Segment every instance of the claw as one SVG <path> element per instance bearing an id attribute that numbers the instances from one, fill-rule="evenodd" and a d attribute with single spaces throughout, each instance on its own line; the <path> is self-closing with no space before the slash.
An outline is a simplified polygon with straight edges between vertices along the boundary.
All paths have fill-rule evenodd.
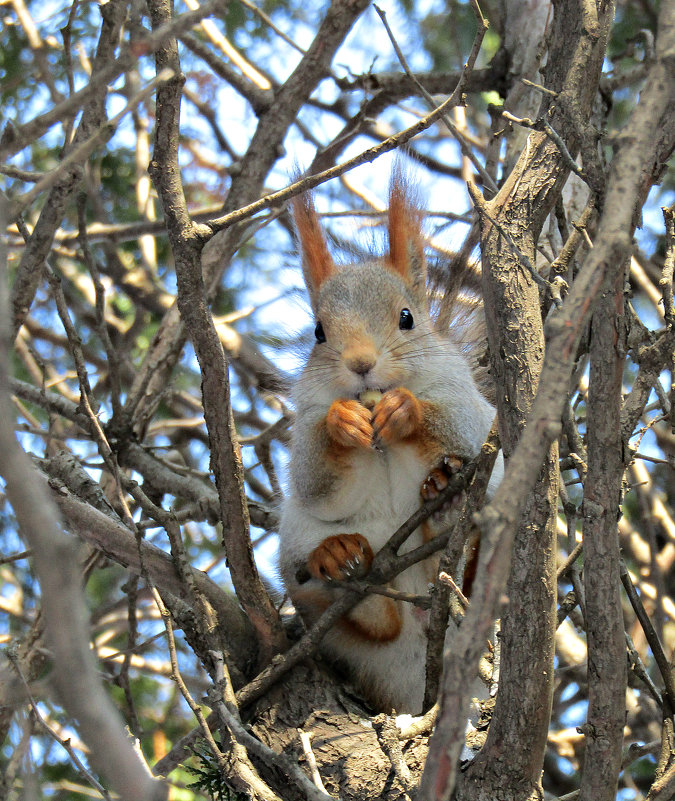
<path id="1" fill-rule="evenodd" d="M 310 574 L 324 581 L 329 581 L 333 579 L 341 579 L 353 576 L 363 577 L 367 572 L 373 557 L 372 551 L 367 540 L 361 534 L 343 534 L 327 537 L 310 555 L 307 564 L 307 568 Z"/>
<path id="2" fill-rule="evenodd" d="M 447 471 L 453 474 L 458 472 L 461 470 L 463 463 L 459 457 L 455 455 L 446 455 L 443 459 L 443 464 Z"/>
<path id="3" fill-rule="evenodd" d="M 443 457 L 439 465 L 432 470 L 424 481 L 421 487 L 420 492 L 422 499 L 428 501 L 438 496 L 448 485 L 449 479 L 458 473 L 463 466 L 464 462 L 458 455 L 450 454 Z"/>

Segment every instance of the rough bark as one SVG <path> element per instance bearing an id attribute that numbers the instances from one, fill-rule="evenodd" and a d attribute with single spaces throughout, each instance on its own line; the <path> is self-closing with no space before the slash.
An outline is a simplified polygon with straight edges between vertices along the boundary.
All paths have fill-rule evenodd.
<path id="1" fill-rule="evenodd" d="M 505 552 L 500 561 L 500 578 L 493 572 L 488 585 L 481 563 L 473 598 L 496 612 L 499 583 L 506 578 L 505 564 L 513 546 L 512 567 L 508 585 L 509 606 L 504 623 L 502 664 L 497 704 L 483 752 L 462 776 L 459 795 L 464 798 L 526 799 L 541 796 L 540 775 L 544 756 L 551 698 L 556 586 L 554 569 L 557 498 L 557 449 L 548 438 L 542 473 L 530 454 L 531 496 L 520 495 L 520 505 L 513 508 L 499 538 L 483 529 L 484 539 Z M 497 401 L 502 441 L 506 458 L 514 451 L 535 397 L 544 359 L 544 332 L 539 306 L 539 293 L 530 273 L 535 264 L 535 242 L 569 172 L 557 145 L 544 134 L 531 134 L 518 162 L 495 198 L 486 204 L 475 193 L 482 230 L 483 281 L 492 368 L 498 390 Z M 546 70 L 546 84 L 559 95 L 551 110 L 552 123 L 573 152 L 591 136 L 580 124 L 588 117 L 597 86 L 612 16 L 611 5 L 598 10 L 572 3 L 560 3 L 555 7 L 554 32 Z M 443 703 L 437 733 L 431 745 L 431 759 L 438 760 L 443 750 L 444 768 L 431 767 L 425 774 L 425 799 L 435 793 L 447 799 L 457 778 L 454 765 L 461 743 L 458 735 L 467 704 Z M 482 620 L 477 635 L 485 633 L 488 611 L 477 610 L 474 617 L 469 611 L 463 625 Z M 503 514 L 498 493 L 491 506 Z M 582 93 L 578 82 L 580 71 L 585 71 Z M 455 686 L 450 697 L 462 696 L 462 689 Z M 453 671 L 453 656 L 446 665 L 446 675 Z M 514 752 L 510 745 L 517 740 L 523 747 Z M 455 725 L 443 720 L 454 715 Z"/>
<path id="2" fill-rule="evenodd" d="M 622 481 L 625 467 L 621 427 L 621 396 L 625 348 L 624 313 L 624 264 L 618 264 L 607 276 L 598 305 L 591 322 L 590 371 L 587 422 L 588 467 L 583 504 L 584 575 L 588 664 L 589 704 L 585 727 L 586 745 L 580 797 L 581 801 L 611 801 L 615 798 L 621 762 L 625 715 L 626 653 L 619 570 L 620 558 L 617 521 L 620 515 Z"/>
<path id="3" fill-rule="evenodd" d="M 312 732 L 311 748 L 316 758 L 319 773 L 328 793 L 345 801 L 362 801 L 367 798 L 385 801 L 402 801 L 408 796 L 369 721 L 364 718 L 364 710 L 335 682 L 335 678 L 316 668 L 299 666 L 266 695 L 253 711 L 251 722 L 252 729 L 263 742 L 305 764 L 306 758 L 300 745 L 298 730 Z M 419 776 L 427 753 L 427 736 L 421 735 L 410 740 L 402 741 L 403 759 L 413 777 Z M 284 801 L 304 801 L 304 796 L 289 784 L 284 794 Z M 259 765 L 262 776 L 269 776 L 269 769 Z"/>

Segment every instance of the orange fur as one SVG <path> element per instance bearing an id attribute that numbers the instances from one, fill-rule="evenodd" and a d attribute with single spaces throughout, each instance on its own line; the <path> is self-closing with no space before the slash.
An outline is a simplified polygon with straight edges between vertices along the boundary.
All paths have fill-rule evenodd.
<path id="1" fill-rule="evenodd" d="M 352 449 L 357 447 L 370 448 L 372 443 L 373 429 L 371 422 L 371 412 L 355 400 L 338 399 L 332 403 L 326 416 L 326 429 L 329 439 L 328 455 L 341 460 L 345 448 Z"/>
<path id="2" fill-rule="evenodd" d="M 462 467 L 464 462 L 461 458 L 453 454 L 449 454 L 444 456 L 441 464 L 431 470 L 428 476 L 423 483 L 420 493 L 423 500 L 428 501 L 433 499 L 439 495 L 448 485 L 450 477 L 459 471 Z"/>
<path id="3" fill-rule="evenodd" d="M 400 387 L 388 391 L 376 405 L 373 411 L 372 420 L 373 434 L 376 439 L 381 439 L 387 443 L 391 443 L 407 439 L 416 436 L 422 424 L 423 418 L 422 403 L 407 389 Z"/>
<path id="4" fill-rule="evenodd" d="M 433 539 L 436 535 L 436 533 L 428 519 L 423 521 L 420 527 L 421 532 L 423 541 L 425 543 Z"/>
<path id="5" fill-rule="evenodd" d="M 324 235 L 319 222 L 311 195 L 307 193 L 293 199 L 292 204 L 293 214 L 297 233 L 303 257 L 303 271 L 313 307 L 316 308 L 316 301 L 319 289 L 326 279 L 330 277 L 335 270 L 334 262 L 328 250 Z"/>
<path id="6" fill-rule="evenodd" d="M 433 422 L 437 411 L 435 405 L 428 401 L 420 400 L 406 388 L 400 387 L 387 392 L 373 411 L 373 422 L 374 436 L 390 444 L 403 441 L 413 446 L 424 460 L 433 463 L 441 460 L 444 454 Z"/>
<path id="7" fill-rule="evenodd" d="M 345 579 L 352 575 L 362 576 L 367 574 L 373 559 L 373 551 L 367 539 L 358 533 L 329 536 L 310 554 L 307 565 L 310 572 L 315 578 L 324 579 Z M 350 569 L 349 564 L 354 565 Z"/>
<path id="8" fill-rule="evenodd" d="M 427 501 L 437 497 L 439 493 L 447 487 L 449 478 L 446 472 L 439 466 L 431 470 L 424 482 L 420 493 L 422 498 Z"/>
<path id="9" fill-rule="evenodd" d="M 373 552 L 367 539 L 358 533 L 329 536 L 310 554 L 307 564 L 308 570 L 314 577 L 324 581 L 332 579 L 342 580 L 352 576 L 365 576 L 368 572 L 373 559 Z M 359 639 L 380 642 L 387 642 L 395 639 L 401 631 L 402 620 L 395 601 L 384 596 L 372 595 L 362 601 L 340 620 L 339 625 L 343 631 Z M 323 612 L 332 599 L 330 590 L 303 589 L 296 591 L 294 600 L 301 605 L 305 603 Z"/>
<path id="10" fill-rule="evenodd" d="M 413 264 L 411 256 L 415 258 L 418 264 L 424 264 L 424 246 L 421 230 L 421 213 L 412 201 L 409 189 L 404 179 L 400 173 L 395 173 L 390 187 L 388 222 L 389 252 L 389 261 L 393 270 L 399 273 L 407 283 L 413 283 L 416 277 L 413 273 Z"/>
<path id="11" fill-rule="evenodd" d="M 397 604 L 393 599 L 376 595 L 371 595 L 339 620 L 336 627 L 351 640 L 382 643 L 394 641 L 401 633 L 402 619 Z M 297 607 L 301 609 L 312 610 L 310 619 L 317 619 L 337 597 L 329 588 L 309 589 L 304 587 L 295 590 L 293 600 Z"/>
<path id="12" fill-rule="evenodd" d="M 372 602 L 367 611 L 362 611 L 363 601 L 358 605 L 347 615 L 340 620 L 340 628 L 357 638 L 382 643 L 394 641 L 400 634 L 402 626 L 402 619 L 395 601 L 384 596 L 371 595 L 368 600 Z M 374 603 L 378 608 L 375 614 L 372 607 Z"/>

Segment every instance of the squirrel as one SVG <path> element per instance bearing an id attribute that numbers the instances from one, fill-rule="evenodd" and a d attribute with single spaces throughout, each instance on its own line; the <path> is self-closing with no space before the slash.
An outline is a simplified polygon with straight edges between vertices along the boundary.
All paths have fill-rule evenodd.
<path id="1" fill-rule="evenodd" d="M 330 580 L 366 577 L 374 555 L 420 505 L 448 484 L 448 475 L 477 455 L 489 431 L 496 411 L 479 389 L 462 346 L 451 339 L 451 331 L 437 332 L 430 310 L 421 213 L 407 179 L 396 169 L 390 182 L 387 255 L 338 268 L 331 257 L 310 194 L 294 199 L 293 212 L 305 279 L 316 323 L 314 347 L 292 393 L 296 415 L 291 438 L 289 490 L 282 506 L 279 533 L 279 569 L 287 592 L 303 620 L 311 625 L 338 595 Z M 344 616 L 324 638 L 320 651 L 328 661 L 339 665 L 374 709 L 416 714 L 422 711 L 425 677 L 427 611 L 380 594 L 369 594 Z M 406 569 L 388 585 L 394 590 L 424 596 L 436 577 L 437 559 L 429 558 Z M 430 527 L 422 526 L 409 536 L 402 553 L 428 540 Z M 489 493 L 498 485 L 503 468 L 499 459 L 491 477 Z"/>

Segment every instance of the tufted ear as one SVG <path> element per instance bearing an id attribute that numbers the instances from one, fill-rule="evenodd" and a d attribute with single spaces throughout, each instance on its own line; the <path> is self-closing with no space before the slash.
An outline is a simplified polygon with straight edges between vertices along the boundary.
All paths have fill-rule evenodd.
<path id="1" fill-rule="evenodd" d="M 388 229 L 389 249 L 388 266 L 416 291 L 424 293 L 426 284 L 426 263 L 422 230 L 422 214 L 416 201 L 415 194 L 400 168 L 396 166 L 392 174 L 389 195 Z"/>
<path id="2" fill-rule="evenodd" d="M 311 194 L 306 193 L 293 199 L 292 207 L 296 230 L 302 256 L 303 272 L 313 310 L 316 312 L 319 291 L 322 285 L 335 271 L 334 263 L 328 251 L 327 244 L 316 213 Z"/>

